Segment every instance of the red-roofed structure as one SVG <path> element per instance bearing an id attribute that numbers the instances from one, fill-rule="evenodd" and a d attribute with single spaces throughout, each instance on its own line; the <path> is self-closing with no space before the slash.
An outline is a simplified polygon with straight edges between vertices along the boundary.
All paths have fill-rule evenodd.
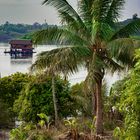
<path id="1" fill-rule="evenodd" d="M 34 48 L 32 46 L 32 41 L 30 40 L 12 40 L 9 42 L 10 46 L 10 51 L 6 51 L 6 49 L 4 53 L 10 53 L 10 55 L 16 57 L 16 58 L 19 57 L 23 58 L 23 56 L 32 56 L 33 52 L 34 54 L 33 50 Z"/>
<path id="2" fill-rule="evenodd" d="M 33 53 L 33 49 L 34 49 L 32 46 L 32 41 L 30 40 L 12 40 L 8 43 L 11 45 L 10 50 L 11 53 Z"/>

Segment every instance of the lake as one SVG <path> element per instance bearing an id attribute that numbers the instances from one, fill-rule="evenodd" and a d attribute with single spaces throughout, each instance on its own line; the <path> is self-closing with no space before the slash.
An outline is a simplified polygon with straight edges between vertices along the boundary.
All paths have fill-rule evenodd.
<path id="1" fill-rule="evenodd" d="M 43 51 L 52 50 L 50 49 L 54 49 L 57 47 L 54 45 L 38 45 L 37 48 L 36 46 L 34 51 L 37 53 L 34 53 L 32 58 L 24 59 L 11 59 L 10 55 L 4 53 L 5 49 L 8 50 L 10 49 L 10 44 L 0 43 L 0 73 L 1 77 L 7 76 L 17 72 L 27 73 L 28 72 L 30 67 L 33 63 L 35 61 L 36 57 L 37 54 Z M 70 83 L 74 84 L 83 80 L 84 80 L 87 74 L 86 70 L 84 68 L 80 68 L 79 72 L 75 74 L 70 76 L 69 79 Z M 106 79 L 109 86 L 110 87 L 115 81 L 119 79 L 120 76 L 116 73 L 113 75 L 109 74 L 104 78 Z"/>
<path id="2" fill-rule="evenodd" d="M 34 51 L 37 53 L 34 53 L 32 58 L 24 59 L 11 59 L 10 55 L 9 54 L 5 54 L 4 51 L 7 50 L 7 52 L 10 48 L 10 45 L 5 43 L 0 43 L 0 71 L 1 77 L 7 76 L 17 72 L 27 73 L 28 72 L 30 67 L 35 60 L 36 59 L 36 55 L 41 52 L 44 51 L 50 50 L 56 48 L 56 46 L 52 45 L 38 45 L 37 48 L 36 46 Z M 80 81 L 85 79 L 87 73 L 84 69 L 80 69 L 80 71 L 79 72 L 75 74 L 70 76 L 69 78 L 70 82 L 74 84 Z"/>
<path id="3" fill-rule="evenodd" d="M 24 59 L 11 59 L 10 55 L 8 54 L 3 53 L 5 52 L 3 51 L 8 50 L 10 49 L 10 45 L 8 44 L 1 43 L 0 46 L 0 72 L 2 77 L 5 76 L 12 74 L 16 72 L 21 72 L 25 73 L 29 71 L 28 70 L 31 65 L 35 60 L 37 54 L 42 51 L 49 50 L 55 48 L 57 47 L 55 46 L 45 46 L 41 45 L 35 48 L 35 51 L 38 53 L 34 53 L 32 58 Z"/>

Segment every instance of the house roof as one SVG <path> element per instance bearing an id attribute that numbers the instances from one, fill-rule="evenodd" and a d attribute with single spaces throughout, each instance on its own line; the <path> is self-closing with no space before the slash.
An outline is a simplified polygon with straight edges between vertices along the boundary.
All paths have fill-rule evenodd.
<path id="1" fill-rule="evenodd" d="M 12 40 L 8 43 L 10 44 L 15 45 L 32 45 L 32 41 L 30 40 Z"/>

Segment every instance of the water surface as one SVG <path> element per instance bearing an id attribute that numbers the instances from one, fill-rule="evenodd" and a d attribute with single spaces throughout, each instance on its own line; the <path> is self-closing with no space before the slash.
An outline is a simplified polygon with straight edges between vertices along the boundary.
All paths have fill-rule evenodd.
<path id="1" fill-rule="evenodd" d="M 10 49 L 10 45 L 9 44 L 1 43 L 0 44 L 0 73 L 1 77 L 7 76 L 12 74 L 18 72 L 26 73 L 29 72 L 29 69 L 31 65 L 32 65 L 36 58 L 37 54 L 43 51 L 51 50 L 52 49 L 57 48 L 57 46 L 53 45 L 38 45 L 37 48 L 36 46 L 34 51 L 37 53 L 34 53 L 32 58 L 24 59 L 11 59 L 10 55 L 4 53 L 5 49 L 8 50 Z M 75 74 L 70 76 L 69 79 L 72 84 L 74 84 L 83 80 L 84 80 L 87 74 L 86 70 L 84 68 L 80 68 L 79 72 Z M 110 85 L 115 82 L 115 81 L 119 79 L 119 76 L 117 74 L 111 75 L 110 74 L 106 76 L 107 82 Z"/>
<path id="2" fill-rule="evenodd" d="M 22 59 L 11 59 L 11 56 L 9 54 L 5 54 L 4 51 L 7 50 L 7 52 L 10 48 L 10 45 L 8 44 L 1 43 L 0 46 L 0 69 L 1 77 L 7 76 L 14 73 L 18 72 L 22 72 L 24 73 L 28 72 L 30 67 L 35 60 L 37 54 L 43 51 L 50 50 L 56 48 L 56 46 L 50 46 L 40 45 L 36 47 L 34 51 L 38 53 L 34 53 L 32 58 Z"/>

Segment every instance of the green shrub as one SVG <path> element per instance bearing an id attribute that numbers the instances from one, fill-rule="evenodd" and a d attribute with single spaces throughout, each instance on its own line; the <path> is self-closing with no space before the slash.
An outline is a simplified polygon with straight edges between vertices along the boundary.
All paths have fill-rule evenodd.
<path id="1" fill-rule="evenodd" d="M 33 121 L 32 122 L 36 123 L 40 120 L 39 116 L 36 115 L 42 113 L 43 113 L 49 116 L 53 119 L 54 119 L 54 108 L 52 90 L 52 81 L 51 77 L 48 77 L 45 76 L 41 77 L 37 77 L 29 82 L 22 91 L 20 96 L 19 97 L 15 102 L 14 107 L 15 113 L 16 111 L 19 115 L 19 119 L 27 122 Z M 67 117 L 67 116 L 76 114 L 76 109 L 74 101 L 71 97 L 69 92 L 70 88 L 69 83 L 65 81 L 58 77 L 57 77 L 55 81 L 56 87 L 56 95 L 58 108 L 59 118 L 63 117 Z"/>
<path id="2" fill-rule="evenodd" d="M 11 130 L 10 135 L 10 140 L 53 140 L 52 136 L 53 136 L 52 132 L 47 130 L 48 129 L 37 129 L 36 126 L 31 123 L 27 123 L 29 124 L 23 124 L 17 128 Z"/>

